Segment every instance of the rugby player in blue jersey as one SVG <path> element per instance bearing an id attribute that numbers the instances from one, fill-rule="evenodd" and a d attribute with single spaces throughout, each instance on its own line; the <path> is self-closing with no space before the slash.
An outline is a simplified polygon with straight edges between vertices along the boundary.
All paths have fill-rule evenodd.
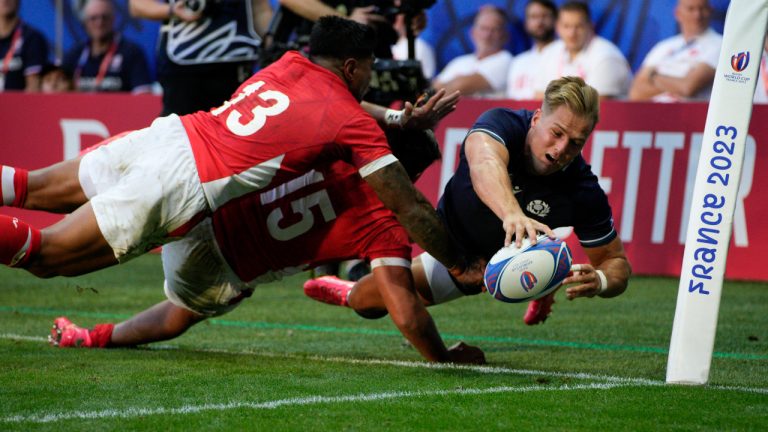
<path id="1" fill-rule="evenodd" d="M 566 297 L 570 300 L 579 297 L 616 297 L 626 290 L 631 269 L 622 244 L 614 228 L 612 213 L 607 198 L 581 152 L 599 117 L 598 92 L 578 77 L 565 77 L 552 81 L 547 87 L 541 109 L 533 111 L 496 108 L 482 114 L 467 134 L 462 147 L 457 171 L 447 184 L 438 206 L 438 212 L 454 236 L 469 254 L 488 259 L 504 245 L 514 242 L 519 245 L 525 235 L 535 241 L 538 231 L 554 237 L 553 227 L 572 227 L 590 263 L 575 264 L 569 277 L 565 279 Z M 356 284 L 327 276 L 309 281 L 305 284 L 305 293 L 316 300 L 351 307 L 364 317 L 375 318 L 387 314 L 373 278 L 364 278 Z M 444 266 L 428 254 L 424 253 L 414 260 L 412 268 L 417 289 L 425 304 L 432 305 L 481 292 L 481 287 L 468 287 L 457 284 Z M 548 318 L 554 298 L 554 293 L 529 304 L 524 320 L 529 325 L 538 324 Z"/>

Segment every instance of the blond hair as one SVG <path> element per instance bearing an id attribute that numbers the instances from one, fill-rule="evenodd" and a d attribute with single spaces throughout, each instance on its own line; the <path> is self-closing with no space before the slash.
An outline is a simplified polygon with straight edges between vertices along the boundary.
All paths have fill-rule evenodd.
<path id="1" fill-rule="evenodd" d="M 545 92 L 542 107 L 542 111 L 548 115 L 559 107 L 564 105 L 569 108 L 571 112 L 576 115 L 587 119 L 591 121 L 590 133 L 599 121 L 599 99 L 598 92 L 592 87 L 584 82 L 583 78 L 568 76 L 551 81 L 548 85 Z"/>

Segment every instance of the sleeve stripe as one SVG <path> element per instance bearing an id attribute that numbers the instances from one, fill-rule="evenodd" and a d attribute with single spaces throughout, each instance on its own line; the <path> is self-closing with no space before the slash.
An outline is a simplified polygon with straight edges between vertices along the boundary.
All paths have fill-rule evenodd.
<path id="1" fill-rule="evenodd" d="M 603 244 L 607 240 L 612 240 L 617 234 L 615 229 L 611 229 L 611 231 L 606 235 L 596 239 L 586 240 L 581 240 L 580 238 L 580 243 L 586 247 L 593 245 L 599 245 Z"/>
<path id="2" fill-rule="evenodd" d="M 359 174 L 364 178 L 369 175 L 378 170 L 393 163 L 398 162 L 398 159 L 392 154 L 387 154 L 367 164 L 359 169 Z"/>
<path id="3" fill-rule="evenodd" d="M 395 257 L 383 257 L 371 260 L 371 268 L 374 268 L 382 266 L 397 266 L 411 269 L 411 261 L 403 258 Z"/>
<path id="4" fill-rule="evenodd" d="M 504 140 L 497 134 L 496 133 L 486 129 L 480 128 L 475 128 L 477 129 L 472 129 L 467 132 L 467 136 L 472 133 L 475 132 L 482 132 L 490 136 L 496 140 L 500 142 L 506 146 L 506 144 Z"/>

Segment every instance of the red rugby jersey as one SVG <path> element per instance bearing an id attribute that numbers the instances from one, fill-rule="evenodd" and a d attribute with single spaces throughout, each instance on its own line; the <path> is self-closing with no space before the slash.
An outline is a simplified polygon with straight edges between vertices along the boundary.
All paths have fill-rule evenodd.
<path id="1" fill-rule="evenodd" d="M 213 215 L 213 227 L 216 239 L 224 257 L 241 280 L 249 282 L 270 272 L 288 274 L 328 262 L 335 262 L 351 258 L 361 258 L 371 261 L 373 265 L 410 266 L 411 249 L 408 236 L 391 211 L 385 208 L 373 191 L 350 165 L 338 161 L 311 170 L 287 182 L 234 199 L 220 207 Z"/>
<path id="2" fill-rule="evenodd" d="M 288 52 L 277 62 L 257 73 L 239 87 L 231 99 L 218 108 L 181 117 L 189 137 L 199 173 L 208 202 L 213 210 L 230 200 L 254 191 L 266 189 L 306 173 L 314 166 L 333 160 L 344 160 L 356 167 L 363 176 L 395 160 L 388 146 L 383 132 L 373 118 L 362 109 L 341 78 L 324 68 L 314 64 L 296 52 Z"/>

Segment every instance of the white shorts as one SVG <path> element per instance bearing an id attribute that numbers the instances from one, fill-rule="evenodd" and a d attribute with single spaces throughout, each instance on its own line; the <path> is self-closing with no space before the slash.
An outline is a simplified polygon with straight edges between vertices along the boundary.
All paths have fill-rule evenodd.
<path id="1" fill-rule="evenodd" d="M 165 295 L 175 305 L 206 316 L 214 316 L 223 314 L 235 308 L 241 300 L 250 296 L 252 292 L 252 286 L 241 281 L 227 263 L 220 251 L 215 240 L 210 219 L 204 219 L 180 240 L 166 244 L 161 251 L 165 278 Z"/>
<path id="2" fill-rule="evenodd" d="M 433 304 L 439 304 L 447 302 L 466 295 L 458 287 L 450 275 L 447 268 L 428 253 L 424 252 L 419 255 L 426 278 L 433 296 Z"/>
<path id="3" fill-rule="evenodd" d="M 178 116 L 173 115 L 156 119 L 149 128 L 133 132 L 83 156 L 79 170 L 80 183 L 90 200 L 100 230 L 119 261 L 124 262 L 172 239 L 167 235 L 208 209 L 188 137 Z"/>

